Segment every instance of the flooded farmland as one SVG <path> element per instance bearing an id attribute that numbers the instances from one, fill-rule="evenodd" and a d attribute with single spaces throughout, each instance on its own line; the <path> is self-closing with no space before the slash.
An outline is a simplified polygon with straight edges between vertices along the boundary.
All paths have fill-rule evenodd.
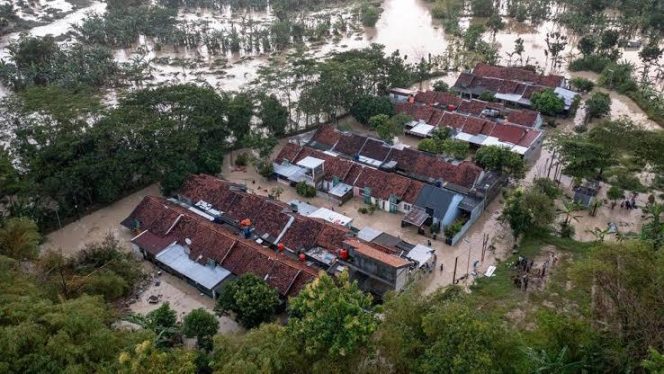
<path id="1" fill-rule="evenodd" d="M 343 19 L 350 27 L 335 36 L 316 43 L 307 43 L 307 53 L 318 58 L 334 52 L 366 47 L 372 43 L 383 44 L 387 52 L 399 51 L 413 62 L 429 56 L 441 56 L 446 54 L 453 37 L 446 34 L 439 21 L 432 17 L 429 3 L 422 0 L 385 0 L 382 5 L 383 11 L 374 27 L 364 27 L 353 21 L 352 7 L 338 8 L 316 12 L 304 16 L 307 22 L 315 22 L 322 16 Z M 152 78 L 147 85 L 158 85 L 166 83 L 204 82 L 220 90 L 228 91 L 245 89 L 255 78 L 259 67 L 267 64 L 276 55 L 260 52 L 247 52 L 244 48 L 238 53 L 212 53 L 203 45 L 193 48 L 174 48 L 167 46 L 157 46 L 147 38 L 141 37 L 131 48 L 119 48 L 115 50 L 115 58 L 120 62 L 127 62 L 138 59 L 151 62 Z M 561 54 L 561 63 L 553 68 L 548 56 L 545 39 L 547 33 L 558 32 L 566 34 L 565 29 L 551 21 L 544 21 L 536 27 L 516 23 L 504 16 L 506 27 L 496 33 L 494 38 L 488 31 L 482 36 L 485 40 L 493 42 L 498 46 L 498 62 L 502 64 L 517 63 L 509 57 L 518 38 L 523 40 L 525 50 L 520 59 L 525 64 L 534 65 L 547 72 L 567 73 L 566 66 L 572 56 L 579 55 L 573 48 L 573 36 L 569 35 L 570 41 Z M 219 10 L 193 9 L 180 10 L 177 18 L 187 28 L 209 32 L 213 30 L 223 32 L 233 28 L 256 30 L 268 27 L 275 17 L 269 8 L 265 11 L 232 12 L 229 6 Z M 73 26 L 81 24 L 85 18 L 92 14 L 102 14 L 107 6 L 101 2 L 94 2 L 89 6 L 74 11 L 51 23 L 30 29 L 29 33 L 36 36 L 52 35 L 65 44 L 73 40 Z M 20 36 L 18 32 L 0 38 L 0 58 L 9 59 L 7 45 Z M 637 50 L 622 50 L 623 58 L 636 65 L 640 63 Z M 461 18 L 459 24 L 468 26 L 470 18 Z M 0 93 L 6 92 L 6 88 L 0 88 Z"/>

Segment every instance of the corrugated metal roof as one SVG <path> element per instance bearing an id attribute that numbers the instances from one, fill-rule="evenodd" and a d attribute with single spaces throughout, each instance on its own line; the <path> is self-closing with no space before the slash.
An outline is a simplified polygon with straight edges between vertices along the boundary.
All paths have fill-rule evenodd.
<path id="1" fill-rule="evenodd" d="M 231 272 L 226 269 L 219 266 L 212 267 L 199 264 L 198 262 L 191 260 L 186 252 L 184 247 L 178 244 L 172 244 L 157 255 L 156 259 L 160 262 L 179 273 L 207 289 L 212 290 L 217 286 L 225 279 L 231 275 Z"/>

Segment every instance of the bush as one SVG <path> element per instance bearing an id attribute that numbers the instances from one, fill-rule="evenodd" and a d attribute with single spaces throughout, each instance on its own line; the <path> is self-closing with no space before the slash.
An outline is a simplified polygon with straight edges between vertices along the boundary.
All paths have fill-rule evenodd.
<path id="1" fill-rule="evenodd" d="M 533 181 L 534 185 L 538 190 L 546 195 L 551 199 L 555 199 L 561 196 L 562 192 L 557 183 L 547 178 L 538 178 Z"/>
<path id="2" fill-rule="evenodd" d="M 552 89 L 546 89 L 542 91 L 534 93 L 532 96 L 531 101 L 535 109 L 546 115 L 553 116 L 557 115 L 561 113 L 565 110 L 564 100 L 557 95 L 555 93 Z"/>
<path id="3" fill-rule="evenodd" d="M 357 209 L 360 214 L 366 214 L 368 213 L 368 209 L 365 207 L 361 207 Z"/>
<path id="4" fill-rule="evenodd" d="M 583 78 L 579 77 L 578 77 L 571 79 L 571 83 L 578 91 L 583 92 L 591 92 L 594 87 L 594 82 L 588 79 Z"/>
<path id="5" fill-rule="evenodd" d="M 605 67 L 613 62 L 610 58 L 606 56 L 594 55 L 583 57 L 572 61 L 569 66 L 570 71 L 590 71 L 600 74 Z"/>
<path id="6" fill-rule="evenodd" d="M 394 109 L 392 103 L 386 97 L 370 96 L 362 96 L 350 107 L 350 112 L 357 121 L 365 125 L 369 123 L 369 119 L 374 116 L 383 114 L 391 117 L 394 113 Z"/>
<path id="7" fill-rule="evenodd" d="M 378 20 L 380 16 L 380 11 L 377 7 L 373 5 L 368 2 L 366 2 L 361 5 L 360 9 L 360 13 L 361 21 L 364 26 L 370 27 L 374 27 Z"/>
<path id="8" fill-rule="evenodd" d="M 316 188 L 307 184 L 307 183 L 303 181 L 304 182 L 299 182 L 296 186 L 296 191 L 298 195 L 308 198 L 312 198 L 316 196 Z"/>
<path id="9" fill-rule="evenodd" d="M 245 152 L 244 152 L 239 155 L 236 158 L 234 162 L 236 166 L 241 167 L 247 166 L 249 162 L 250 158 L 249 154 L 248 154 Z"/>
<path id="10" fill-rule="evenodd" d="M 433 90 L 437 92 L 448 92 L 449 90 L 449 85 L 443 81 L 436 81 L 433 85 Z"/>
<path id="11" fill-rule="evenodd" d="M 570 224 L 566 222 L 561 222 L 560 227 L 560 229 L 559 233 L 561 238 L 572 238 L 575 234 L 575 227 Z"/>
<path id="12" fill-rule="evenodd" d="M 611 105 L 611 99 L 609 95 L 605 93 L 601 92 L 595 92 L 586 102 L 586 106 L 587 114 L 589 119 L 595 118 L 599 118 L 605 116 L 610 113 Z"/>
<path id="13" fill-rule="evenodd" d="M 255 327 L 264 322 L 268 322 L 273 316 L 279 303 L 279 298 L 275 289 L 271 287 L 263 280 L 252 274 L 245 274 L 240 277 L 225 284 L 221 290 L 218 298 L 216 311 L 221 314 L 230 311 L 235 313 L 240 324 L 244 327 L 248 329 Z"/>
<path id="14" fill-rule="evenodd" d="M 614 201 L 617 200 L 624 198 L 624 190 L 617 186 L 611 186 L 607 192 L 607 198 Z"/>
<path id="15" fill-rule="evenodd" d="M 479 95 L 479 99 L 484 101 L 491 102 L 495 101 L 495 96 L 493 92 L 489 91 L 484 91 Z"/>

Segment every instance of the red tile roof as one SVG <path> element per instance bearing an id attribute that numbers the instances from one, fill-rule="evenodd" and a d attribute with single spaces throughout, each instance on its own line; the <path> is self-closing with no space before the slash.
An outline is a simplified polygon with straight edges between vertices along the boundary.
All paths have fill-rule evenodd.
<path id="1" fill-rule="evenodd" d="M 473 70 L 473 74 L 482 77 L 490 77 L 517 81 L 528 82 L 554 88 L 559 86 L 564 82 L 564 77 L 557 75 L 542 75 L 527 69 L 515 67 L 496 66 L 478 63 Z"/>
<path id="2" fill-rule="evenodd" d="M 460 130 L 464 127 L 467 117 L 467 116 L 461 114 L 449 112 L 445 112 L 440 121 L 439 126 L 443 126 L 450 127 Z"/>
<path id="3" fill-rule="evenodd" d="M 508 122 L 523 126 L 530 127 L 535 127 L 539 114 L 537 111 L 527 110 L 523 110 L 518 110 L 512 111 L 507 115 L 506 119 Z"/>
<path id="4" fill-rule="evenodd" d="M 376 160 L 383 162 L 391 151 L 391 147 L 383 142 L 373 139 L 368 139 L 361 151 L 359 155 L 366 157 Z"/>
<path id="5" fill-rule="evenodd" d="M 355 183 L 355 187 L 362 189 L 369 187 L 371 190 L 371 196 L 379 198 L 383 200 L 388 200 L 392 195 L 402 200 L 410 183 L 410 179 L 397 174 L 385 172 L 371 168 L 365 167 L 362 171 Z"/>
<path id="6" fill-rule="evenodd" d="M 347 239 L 344 243 L 352 248 L 358 254 L 376 261 L 391 267 L 398 268 L 409 266 L 411 262 L 403 258 L 379 250 L 371 246 L 356 239 Z"/>
<path id="7" fill-rule="evenodd" d="M 344 154 L 354 156 L 360 151 L 367 139 L 366 137 L 350 133 L 342 133 L 338 142 L 334 148 L 334 151 Z"/>
<path id="8" fill-rule="evenodd" d="M 153 234 L 149 231 L 146 230 L 133 239 L 132 243 L 136 244 L 138 247 L 145 250 L 152 255 L 155 256 L 160 252 L 171 244 L 176 241 L 176 238 L 171 235 L 164 236 L 160 236 Z"/>
<path id="9" fill-rule="evenodd" d="M 414 103 L 410 103 L 406 102 L 407 103 L 397 103 L 395 106 L 395 113 L 400 113 L 408 115 L 412 117 L 418 105 Z"/>
<path id="10" fill-rule="evenodd" d="M 523 127 L 513 125 L 501 124 L 497 124 L 494 128 L 490 135 L 497 138 L 501 141 L 513 144 L 517 144 L 522 140 L 525 135 L 526 131 Z"/>
<path id="11" fill-rule="evenodd" d="M 456 165 L 447 162 L 433 155 L 408 148 L 402 150 L 394 150 L 391 155 L 390 159 L 397 162 L 397 168 L 407 174 L 417 178 L 440 180 L 468 188 L 472 187 L 483 170 L 472 163 L 466 162 Z"/>
<path id="12" fill-rule="evenodd" d="M 191 239 L 190 251 L 190 258 L 205 263 L 208 259 L 213 260 L 236 275 L 251 273 L 263 278 L 282 295 L 287 296 L 295 295 L 307 283 L 314 279 L 317 275 L 317 270 L 284 255 L 280 255 L 249 240 L 242 239 L 225 226 L 213 223 L 200 216 L 164 199 L 147 196 L 125 221 L 131 221 L 136 219 L 142 222 L 150 221 L 155 217 L 169 218 L 174 214 L 179 218 L 174 226 L 170 220 L 153 226 L 159 228 L 167 225 L 172 228 L 168 235 L 169 239 L 174 238 L 181 244 L 187 243 L 185 239 Z M 150 231 L 158 237 L 166 235 Z"/>
<path id="13" fill-rule="evenodd" d="M 334 125 L 329 124 L 327 125 L 321 125 L 315 133 L 312 140 L 320 144 L 325 146 L 329 149 L 333 147 L 338 142 L 341 135 L 339 131 L 337 131 Z"/>
<path id="14" fill-rule="evenodd" d="M 296 144 L 292 143 L 287 143 L 281 150 L 275 159 L 276 162 L 280 163 L 285 160 L 291 162 L 295 159 L 300 151 L 301 151 L 302 147 Z"/>
<path id="15" fill-rule="evenodd" d="M 424 122 L 428 122 L 433 114 L 433 108 L 430 107 L 425 105 L 421 105 L 421 106 L 416 107 L 412 116 L 415 120 L 423 121 Z"/>
<path id="16" fill-rule="evenodd" d="M 433 113 L 428 123 L 429 125 L 434 126 L 438 126 L 445 112 L 445 111 L 435 108 L 434 107 L 433 112 Z"/>
<path id="17" fill-rule="evenodd" d="M 530 148 L 536 140 L 540 137 L 542 133 L 540 130 L 532 129 L 527 129 L 525 136 L 524 136 L 518 144 L 520 146 L 527 147 L 525 148 Z"/>
<path id="18" fill-rule="evenodd" d="M 491 133 L 496 123 L 492 121 L 487 120 L 483 118 L 468 116 L 466 122 L 462 130 L 465 133 L 476 135 L 480 134 L 487 135 Z"/>
<path id="19" fill-rule="evenodd" d="M 410 204 L 414 204 L 422 189 L 424 184 L 423 183 L 416 180 L 411 180 L 411 182 L 408 187 L 403 197 L 403 201 Z"/>

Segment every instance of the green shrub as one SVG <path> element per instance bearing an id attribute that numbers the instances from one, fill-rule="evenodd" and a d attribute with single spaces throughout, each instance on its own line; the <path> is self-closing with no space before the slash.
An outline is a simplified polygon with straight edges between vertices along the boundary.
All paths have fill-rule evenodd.
<path id="1" fill-rule="evenodd" d="M 571 83 L 578 91 L 583 92 L 591 92 L 594 87 L 594 82 L 588 79 L 583 78 L 579 77 L 576 77 L 571 80 Z"/>
<path id="2" fill-rule="evenodd" d="M 299 182 L 296 186 L 296 190 L 297 194 L 306 198 L 312 198 L 316 196 L 316 188 L 307 184 L 307 183 L 303 181 L 304 182 Z"/>
<path id="3" fill-rule="evenodd" d="M 236 166 L 241 167 L 247 166 L 249 162 L 250 158 L 249 154 L 248 154 L 245 152 L 242 153 L 236 157 L 235 162 L 234 162 Z"/>

